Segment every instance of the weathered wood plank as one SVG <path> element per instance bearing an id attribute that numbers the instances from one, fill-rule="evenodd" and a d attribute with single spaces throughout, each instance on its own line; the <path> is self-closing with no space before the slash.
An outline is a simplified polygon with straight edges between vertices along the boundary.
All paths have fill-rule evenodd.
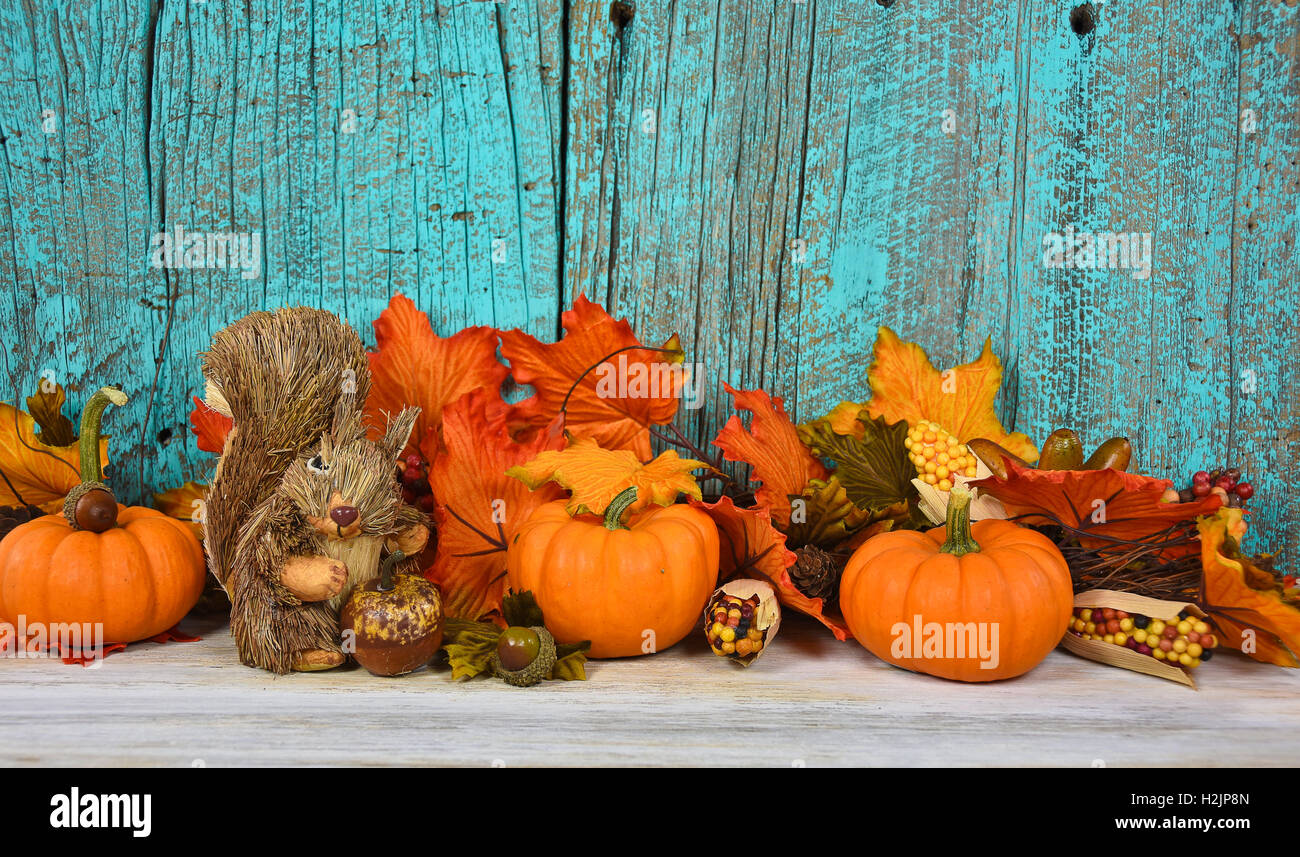
<path id="1" fill-rule="evenodd" d="M 678 331 L 706 372 L 710 402 L 680 419 L 692 437 L 709 439 L 730 411 L 720 382 L 771 388 L 803 419 L 862 395 L 874 328 L 883 322 L 926 344 L 938 364 L 969 359 L 988 335 L 1008 367 L 1001 414 L 1038 438 L 1062 423 L 1081 427 L 1089 444 L 1121 432 L 1134 438 L 1141 470 L 1175 476 L 1226 459 L 1245 466 L 1259 489 L 1256 545 L 1298 550 L 1300 505 L 1284 488 L 1300 457 L 1297 307 L 1296 210 L 1300 90 L 1296 4 L 1249 0 L 1094 8 L 1091 29 L 1075 1 L 989 6 L 801 0 L 722 6 L 697 2 L 514 2 L 381 0 L 340 9 L 301 0 L 208 3 L 29 4 L 0 11 L 1 78 L 11 95 L 1 112 L 0 273 L 7 281 L 0 317 L 9 368 L 29 388 L 42 368 L 67 381 L 74 409 L 97 383 L 121 382 L 136 398 L 110 420 L 127 500 L 205 473 L 185 425 L 201 350 L 214 330 L 250 310 L 300 301 L 333 308 L 370 339 L 369 323 L 395 290 L 411 293 L 443 334 L 476 322 L 553 334 L 561 307 L 581 290 L 606 302 L 652 340 Z M 148 265 L 151 235 L 175 227 L 259 235 L 263 272 L 250 280 L 231 270 L 158 270 Z M 1129 269 L 1045 267 L 1042 239 L 1062 230 L 1152 233 L 1152 276 L 1137 279 Z M 160 385 L 145 421 L 157 355 Z M 45 109 L 55 111 L 51 134 L 40 129 Z"/>
<path id="2" fill-rule="evenodd" d="M 161 324 L 162 276 L 148 267 L 147 245 L 152 213 L 148 189 L 150 168 L 145 132 L 148 104 L 141 57 L 150 55 L 148 3 L 121 2 L 97 8 L 53 5 L 37 10 L 10 4 L 0 11 L 0 36 L 7 61 L 0 66 L 0 84 L 7 94 L 0 116 L 0 134 L 3 138 L 3 200 L 0 204 L 0 271 L 8 284 L 0 321 L 6 364 L 3 399 L 12 400 L 15 385 L 29 394 L 46 371 L 66 387 L 74 409 L 99 385 L 115 382 L 132 391 L 146 390 L 154 375 L 153 351 L 143 344 L 154 340 Z M 110 416 L 107 425 L 125 449 L 139 448 L 138 426 L 129 415 L 144 413 L 140 396 L 127 414 Z M 137 459 L 128 455 L 119 475 L 138 484 Z"/>
<path id="3" fill-rule="evenodd" d="M 1300 508 L 1290 491 L 1290 475 L 1300 464 L 1300 359 L 1300 339 L 1295 318 L 1300 305 L 1300 120 L 1300 3 L 1244 3 L 1230 31 L 1237 33 L 1238 67 L 1236 114 L 1238 132 L 1234 181 L 1236 211 L 1232 223 L 1231 290 L 1228 306 L 1229 340 L 1218 345 L 1229 353 L 1230 427 L 1227 449 L 1242 464 L 1268 502 L 1254 523 L 1251 543 L 1257 550 L 1282 548 L 1289 567 L 1295 570 L 1300 549 Z"/>
<path id="4" fill-rule="evenodd" d="M 399 679 L 378 679 L 361 670 L 277 677 L 239 665 L 225 629 L 192 625 L 208 638 L 195 644 L 142 644 L 89 670 L 47 661 L 1 660 L 0 765 L 179 766 L 277 765 L 644 766 L 1093 766 L 1283 766 L 1300 764 L 1300 710 L 1294 705 L 1300 674 L 1226 655 L 1198 669 L 1199 690 L 1096 664 L 1058 650 L 1027 676 L 995 684 L 967 685 L 901 671 L 879 661 L 855 643 L 838 643 L 808 619 L 790 617 L 769 654 L 747 671 L 713 656 L 699 634 L 653 657 L 590 663 L 588 683 L 549 683 L 522 691 L 492 680 L 452 683 L 448 672 L 421 671 Z M 1136 725 L 1121 715 L 1134 709 L 1160 712 L 1159 727 Z"/>
<path id="5" fill-rule="evenodd" d="M 6 153 L 1 266 L 10 285 L 3 315 L 6 351 L 17 383 L 30 391 L 45 367 L 69 384 L 74 409 L 90 387 L 116 381 L 135 397 L 109 420 L 123 497 L 128 501 L 205 473 L 211 458 L 197 453 L 186 425 L 191 395 L 201 392 L 196 356 L 217 329 L 252 310 L 302 302 L 329 307 L 371 339 L 370 322 L 397 290 L 413 296 L 443 334 L 482 323 L 552 335 L 558 315 L 561 38 L 559 3 L 451 2 L 432 6 L 404 0 L 341 7 L 288 0 L 235 5 L 217 2 L 150 4 L 122 4 L 72 15 L 41 6 L 9 9 L 0 23 L 9 57 L 4 81 L 17 96 L 3 118 Z M 261 262 L 253 277 L 225 267 L 165 271 L 150 267 L 149 238 L 178 228 L 190 232 L 246 233 L 260 241 Z M 41 134 L 42 109 L 56 109 L 56 133 Z M 158 388 L 146 421 L 156 354 L 162 357 Z"/>

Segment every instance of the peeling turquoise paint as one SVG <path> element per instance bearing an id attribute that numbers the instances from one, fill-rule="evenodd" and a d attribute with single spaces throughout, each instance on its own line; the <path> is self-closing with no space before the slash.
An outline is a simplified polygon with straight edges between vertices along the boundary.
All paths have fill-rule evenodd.
<path id="1" fill-rule="evenodd" d="M 680 421 L 695 438 L 711 438 L 730 411 L 720 382 L 771 389 L 805 419 L 864 392 L 870 345 L 880 323 L 925 344 L 939 365 L 972 359 L 987 336 L 1007 364 L 1000 414 L 1039 439 L 1061 424 L 1079 428 L 1090 445 L 1116 433 L 1133 437 L 1142 470 L 1170 476 L 1229 459 L 1245 467 L 1259 488 L 1255 530 L 1291 556 L 1300 545 L 1300 501 L 1288 489 L 1300 461 L 1297 221 L 1300 175 L 1300 11 L 1295 0 L 1097 6 L 1091 33 L 1071 27 L 1072 2 L 985 4 L 900 1 L 638 2 L 631 20 L 612 20 L 608 2 L 347 2 L 119 2 L 11 4 L 0 12 L 0 149 L 0 322 L 9 382 L 30 387 L 45 368 L 67 384 L 73 409 L 100 383 L 116 382 L 136 395 L 109 423 L 127 500 L 206 474 L 211 458 L 197 451 L 187 427 L 190 397 L 201 390 L 195 355 L 218 328 L 251 310 L 299 302 L 332 308 L 362 333 L 395 291 L 411 295 L 443 334 L 478 323 L 556 336 L 560 310 L 580 291 L 604 302 L 652 340 L 678 333 L 719 394 Z M 264 273 L 251 281 L 226 270 L 161 270 L 148 265 L 151 236 L 178 225 L 197 230 L 260 233 Z M 1123 270 L 1045 268 L 1044 233 L 1075 230 L 1152 232 L 1154 269 L 1146 281 Z"/>

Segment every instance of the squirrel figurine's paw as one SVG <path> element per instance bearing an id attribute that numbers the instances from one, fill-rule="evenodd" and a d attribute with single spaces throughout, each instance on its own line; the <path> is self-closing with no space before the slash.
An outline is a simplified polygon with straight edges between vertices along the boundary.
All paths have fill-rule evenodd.
<path id="1" fill-rule="evenodd" d="M 296 652 L 292 668 L 294 671 L 307 672 L 328 670 L 342 665 L 346 659 L 342 653 L 318 649 Z"/>
<path id="2" fill-rule="evenodd" d="M 289 592 L 304 602 L 326 601 L 340 594 L 348 582 L 348 569 L 344 562 L 321 556 L 293 556 L 286 561 L 281 572 L 280 582 Z"/>
<path id="3" fill-rule="evenodd" d="M 413 557 L 424 550 L 430 537 L 430 528 L 424 524 L 415 524 L 403 531 L 387 538 L 385 545 L 389 552 L 401 551 L 408 557 Z"/>

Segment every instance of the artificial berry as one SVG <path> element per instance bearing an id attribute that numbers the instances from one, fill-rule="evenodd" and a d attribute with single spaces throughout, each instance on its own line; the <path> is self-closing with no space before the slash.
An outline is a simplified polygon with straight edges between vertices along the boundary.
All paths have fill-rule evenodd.
<path id="1" fill-rule="evenodd" d="M 1191 488 L 1192 494 L 1196 497 L 1203 497 L 1209 494 L 1211 490 L 1211 486 L 1207 483 L 1197 483 Z"/>
<path id="2" fill-rule="evenodd" d="M 1203 470 L 1194 474 L 1192 478 L 1194 484 L 1203 484 L 1208 485 L 1211 480 L 1210 474 Z"/>
<path id="3" fill-rule="evenodd" d="M 1214 487 L 1223 489 L 1226 492 L 1233 490 L 1235 486 L 1235 482 L 1227 476 L 1223 476 L 1214 482 Z"/>
<path id="4" fill-rule="evenodd" d="M 427 514 L 431 514 L 434 510 L 436 506 L 436 500 L 433 494 L 424 494 L 418 497 L 415 504 L 421 511 Z"/>
<path id="5" fill-rule="evenodd" d="M 408 468 L 418 469 L 421 468 L 424 463 L 422 457 L 418 454 L 412 453 L 406 457 L 405 462 Z"/>
<path id="6" fill-rule="evenodd" d="M 1246 501 L 1250 500 L 1254 493 L 1254 489 L 1252 483 L 1239 483 L 1236 487 L 1236 494 L 1242 501 Z"/>

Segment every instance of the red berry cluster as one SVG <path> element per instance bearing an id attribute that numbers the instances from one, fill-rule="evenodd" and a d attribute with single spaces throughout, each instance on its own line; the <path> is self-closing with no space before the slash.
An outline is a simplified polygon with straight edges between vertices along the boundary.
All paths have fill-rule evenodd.
<path id="1" fill-rule="evenodd" d="M 1225 505 L 1236 508 L 1253 498 L 1254 490 L 1252 483 L 1242 481 L 1242 472 L 1238 467 L 1215 468 L 1211 471 L 1199 471 L 1193 475 L 1191 485 L 1179 491 L 1180 502 L 1190 502 L 1213 493 L 1219 494 Z"/>
<path id="2" fill-rule="evenodd" d="M 418 453 L 412 453 L 405 458 L 404 465 L 398 465 L 398 477 L 402 487 L 403 500 L 410 505 L 414 505 L 426 514 L 431 514 L 435 506 L 435 501 L 428 477 L 428 465 Z"/>
<path id="3" fill-rule="evenodd" d="M 1080 637 L 1127 647 L 1141 654 L 1181 667 L 1194 668 L 1210 658 L 1217 642 L 1207 622 L 1185 611 L 1173 618 L 1163 620 L 1109 608 L 1076 608 L 1068 628 L 1070 632 Z"/>

